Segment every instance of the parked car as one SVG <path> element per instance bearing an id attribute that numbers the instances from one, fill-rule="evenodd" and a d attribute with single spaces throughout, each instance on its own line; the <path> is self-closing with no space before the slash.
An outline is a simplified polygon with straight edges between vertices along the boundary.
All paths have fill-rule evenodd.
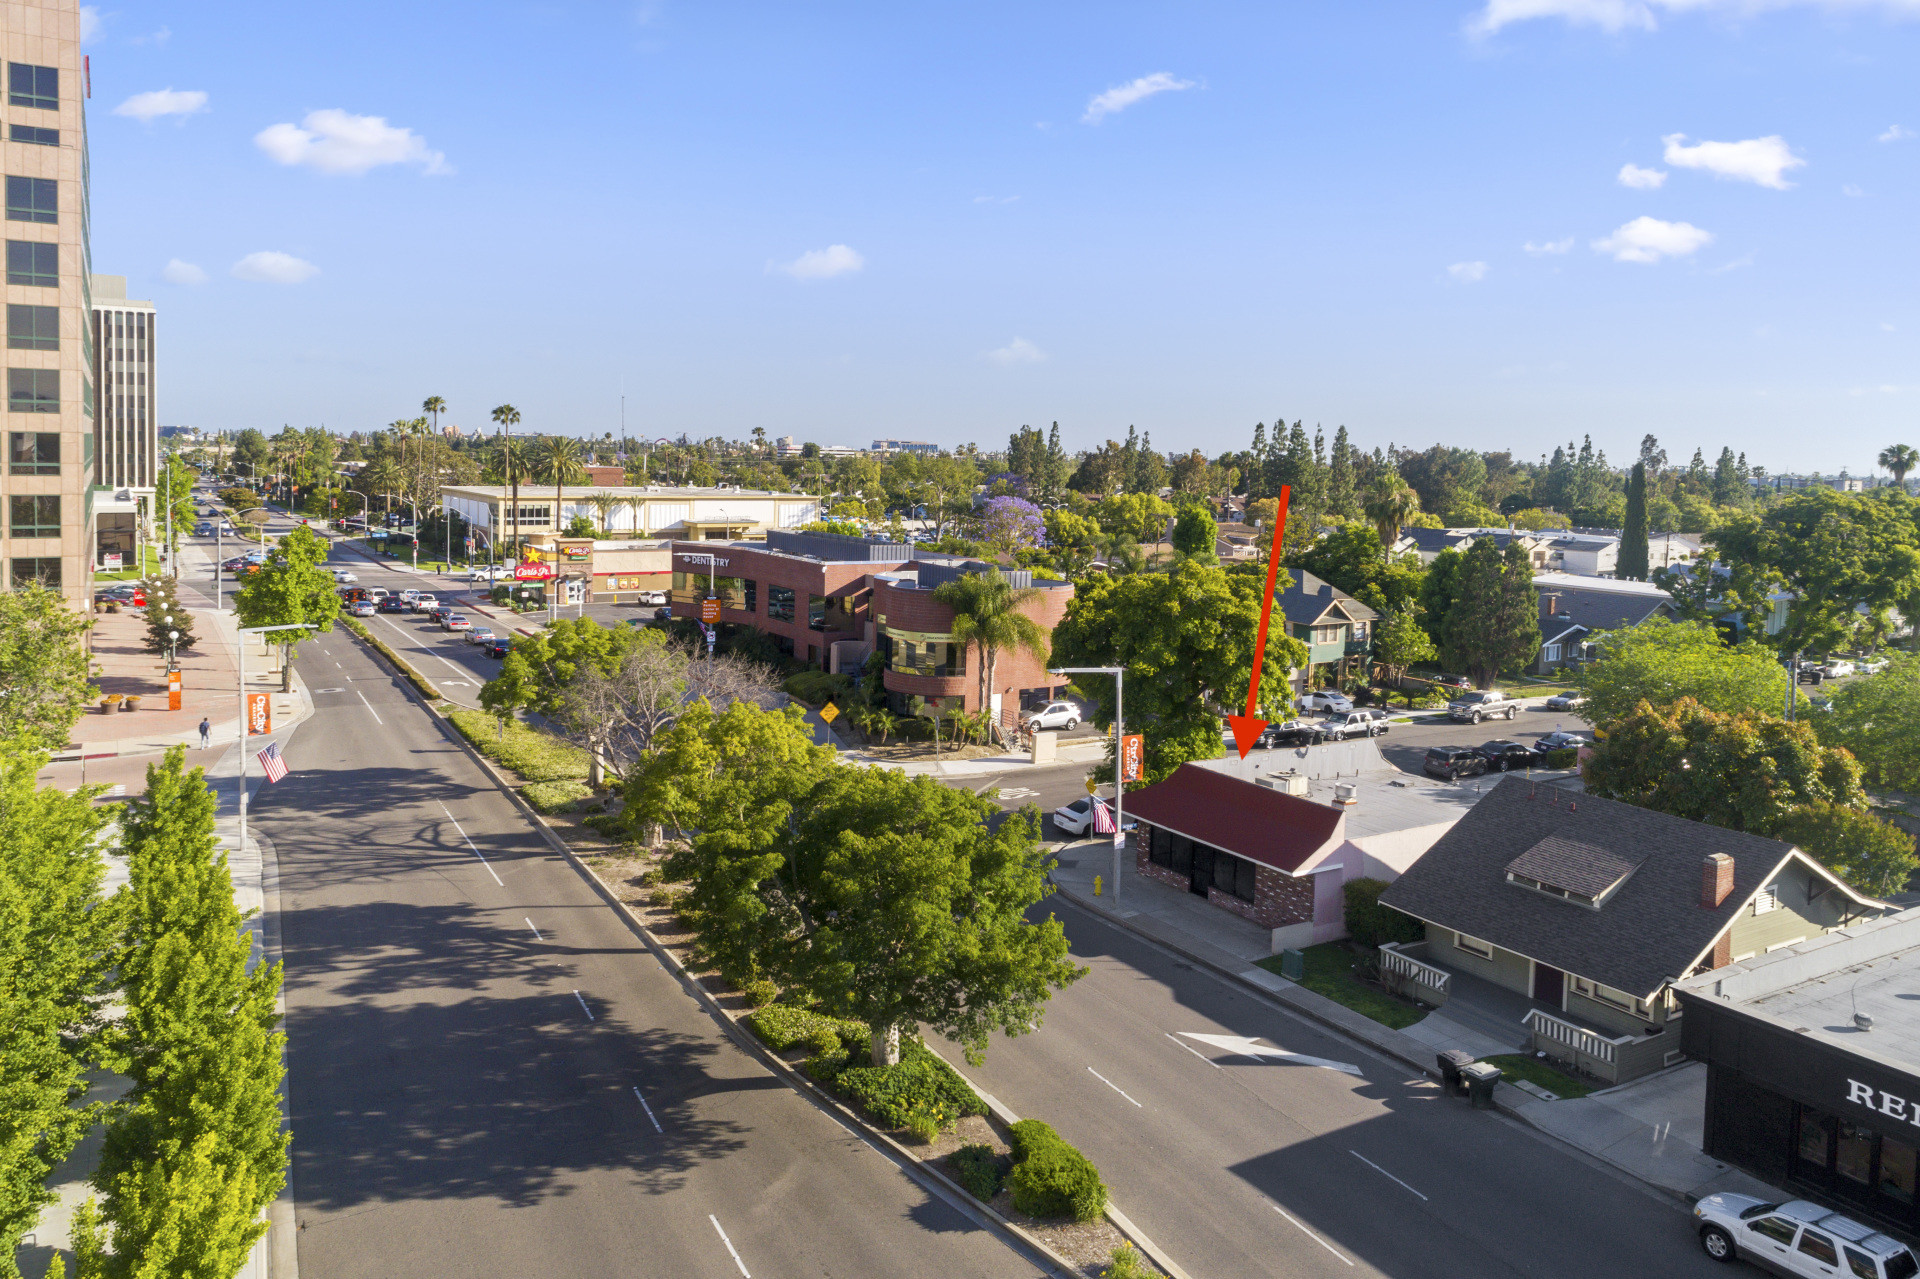
<path id="1" fill-rule="evenodd" d="M 439 604 L 436 597 L 429 593 L 414 593 L 410 601 L 411 608 L 416 612 L 429 612 Z"/>
<path id="2" fill-rule="evenodd" d="M 1502 692 L 1496 689 L 1466 693 L 1450 702 L 1448 708 L 1449 718 L 1454 721 L 1476 724 L 1491 718 L 1504 718 L 1510 721 L 1517 715 L 1517 704 L 1513 702 Z"/>
<path id="3" fill-rule="evenodd" d="M 337 583 L 357 583 L 358 579 L 356 574 L 348 570 L 335 568 L 332 572 Z"/>
<path id="4" fill-rule="evenodd" d="M 1265 749 L 1318 745 L 1326 740 L 1324 720 L 1291 719 L 1285 721 L 1269 722 L 1258 740 L 1258 745 Z"/>
<path id="5" fill-rule="evenodd" d="M 1581 699 L 1578 693 L 1569 691 L 1556 694 L 1548 698 L 1544 704 L 1547 709 L 1554 711 L 1578 711 Z"/>
<path id="6" fill-rule="evenodd" d="M 1373 708 L 1358 708 L 1342 714 L 1331 715 L 1322 721 L 1322 729 L 1326 740 L 1340 741 L 1353 736 L 1373 737 L 1389 731 L 1387 712 Z"/>
<path id="7" fill-rule="evenodd" d="M 1354 710 L 1353 704 L 1347 696 L 1337 690 L 1323 689 L 1310 691 L 1301 695 L 1297 700 L 1298 707 L 1302 712 L 1329 711 L 1345 713 Z"/>
<path id="8" fill-rule="evenodd" d="M 96 593 L 95 598 L 96 603 L 104 604 L 109 602 L 136 607 L 144 607 L 146 602 L 143 588 L 134 583 L 121 583 Z"/>
<path id="9" fill-rule="evenodd" d="M 1428 678 L 1429 682 L 1434 685 L 1452 688 L 1468 689 L 1472 688 L 1472 682 L 1464 676 L 1452 674 L 1439 674 Z"/>
<path id="10" fill-rule="evenodd" d="M 469 619 L 461 614 L 448 612 L 442 614 L 439 619 L 442 628 L 450 632 L 458 632 L 470 629 L 471 623 Z"/>
<path id="11" fill-rule="evenodd" d="M 496 638 L 495 634 L 490 628 L 482 626 L 471 626 L 466 630 L 464 638 L 468 644 L 487 644 Z"/>
<path id="12" fill-rule="evenodd" d="M 1804 1199 L 1780 1204 L 1733 1192 L 1704 1196 L 1694 1206 L 1702 1248 L 1716 1261 L 1729 1262 L 1741 1258 L 1790 1276 L 1845 1276 L 1852 1279 L 1913 1279 L 1920 1267 L 1909 1247 L 1879 1231 Z"/>
<path id="13" fill-rule="evenodd" d="M 350 614 L 357 617 L 374 616 L 377 607 L 371 600 L 361 600 L 352 603 L 349 607 Z"/>
<path id="14" fill-rule="evenodd" d="M 1487 772 L 1503 772 L 1531 766 L 1537 762 L 1537 758 L 1530 746 L 1514 741 L 1502 739 L 1485 743 L 1472 749 L 1487 762 Z"/>
<path id="15" fill-rule="evenodd" d="M 1051 817 L 1056 829 L 1068 834 L 1081 835 L 1090 830 L 1094 800 L 1090 797 L 1083 797 L 1055 809 Z"/>
<path id="16" fill-rule="evenodd" d="M 672 620 L 672 612 L 670 607 L 662 607 L 656 609 L 653 614 L 653 620 L 660 622 L 667 622 Z"/>
<path id="17" fill-rule="evenodd" d="M 1031 731 L 1054 729 L 1063 729 L 1070 731 L 1078 726 L 1081 718 L 1078 706 L 1072 702 L 1063 700 L 1049 703 L 1026 717 L 1023 722 L 1024 726 Z"/>
<path id="18" fill-rule="evenodd" d="M 1463 777 L 1483 775 L 1487 770 L 1487 760 L 1473 749 L 1461 746 L 1437 746 L 1429 749 L 1423 761 L 1423 771 L 1428 775 L 1448 780 L 1456 780 Z"/>
<path id="19" fill-rule="evenodd" d="M 666 591 L 640 591 L 636 597 L 636 603 L 643 606 L 654 606 L 667 604 L 670 600 Z"/>
<path id="20" fill-rule="evenodd" d="M 1852 660 L 1840 659 L 1831 659 L 1824 665 L 1824 672 L 1828 678 L 1840 678 L 1853 675 L 1858 671 L 1856 665 Z"/>
<path id="21" fill-rule="evenodd" d="M 400 597 L 391 595 L 378 602 L 378 611 L 384 613 L 399 613 L 408 611 L 410 602 Z"/>
<path id="22" fill-rule="evenodd" d="M 1541 756 L 1564 749 L 1577 749 L 1583 746 L 1591 746 L 1592 742 L 1590 738 L 1578 733 L 1563 731 L 1555 731 L 1545 735 L 1532 744 L 1530 749 L 1537 755 Z"/>
<path id="23" fill-rule="evenodd" d="M 511 570 L 500 566 L 481 566 L 473 569 L 469 575 L 469 580 L 473 582 L 489 582 L 511 577 Z"/>
<path id="24" fill-rule="evenodd" d="M 484 654 L 491 658 L 502 659 L 507 656 L 511 646 L 509 640 L 505 638 L 496 638 L 483 648 Z"/>
<path id="25" fill-rule="evenodd" d="M 1876 674 L 1885 669 L 1889 664 L 1889 659 L 1882 657 L 1864 658 L 1857 663 L 1857 669 L 1860 674 Z"/>

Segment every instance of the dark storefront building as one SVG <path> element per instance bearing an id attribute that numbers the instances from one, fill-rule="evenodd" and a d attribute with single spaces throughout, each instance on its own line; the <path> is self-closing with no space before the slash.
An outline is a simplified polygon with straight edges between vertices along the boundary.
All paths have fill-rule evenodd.
<path id="1" fill-rule="evenodd" d="M 1684 1006 L 1683 1044 L 1687 1054 L 1708 1064 L 1703 1153 L 1847 1213 L 1920 1238 L 1920 1202 L 1915 1199 L 1920 1158 L 1920 908 L 1883 917 L 1681 982 L 1673 988 Z"/>

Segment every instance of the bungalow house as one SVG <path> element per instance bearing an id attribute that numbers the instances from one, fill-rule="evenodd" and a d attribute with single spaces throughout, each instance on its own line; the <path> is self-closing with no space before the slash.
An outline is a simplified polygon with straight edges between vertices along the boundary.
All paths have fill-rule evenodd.
<path id="1" fill-rule="evenodd" d="M 1480 796 L 1470 787 L 1435 785 L 1401 775 L 1382 759 L 1372 739 L 1185 764 L 1165 780 L 1127 795 L 1126 814 L 1139 822 L 1134 835 L 1135 866 L 1141 875 L 1199 896 L 1270 931 L 1273 952 L 1345 937 L 1344 883 L 1363 877 L 1392 880 L 1417 860 Z"/>
<path id="2" fill-rule="evenodd" d="M 1636 626 L 1655 616 L 1674 617 L 1673 601 L 1667 592 L 1654 584 L 1606 578 L 1592 578 L 1556 573 L 1536 573 L 1532 582 L 1539 598 L 1541 647 L 1529 669 L 1541 676 L 1562 668 L 1575 668 L 1594 656 L 1593 636 L 1600 632 Z"/>
<path id="3" fill-rule="evenodd" d="M 1382 951 L 1382 972 L 1426 1004 L 1444 1004 L 1461 984 L 1487 983 L 1531 1000 L 1523 1020 L 1532 1049 L 1601 1079 L 1620 1083 L 1681 1060 L 1674 983 L 1895 909 L 1852 890 L 1815 860 L 1788 844 L 1510 777 L 1500 782 L 1387 888 L 1380 902 L 1425 924 L 1425 942 Z"/>
<path id="4" fill-rule="evenodd" d="M 1365 671 L 1377 612 L 1311 573 L 1293 570 L 1293 581 L 1284 592 L 1275 596 L 1275 604 L 1285 618 L 1288 633 L 1308 645 L 1309 665 L 1294 672 L 1291 680 L 1297 692 L 1316 686 L 1337 685 Z"/>

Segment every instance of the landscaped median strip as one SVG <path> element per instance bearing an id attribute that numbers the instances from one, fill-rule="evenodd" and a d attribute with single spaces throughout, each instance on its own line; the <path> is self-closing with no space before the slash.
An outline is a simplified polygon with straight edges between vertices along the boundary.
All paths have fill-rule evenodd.
<path id="1" fill-rule="evenodd" d="M 438 689 L 389 646 L 372 634 L 370 630 L 356 618 L 344 615 L 339 620 L 392 664 L 400 675 L 408 680 L 422 696 L 430 700 L 440 700 L 442 696 Z"/>

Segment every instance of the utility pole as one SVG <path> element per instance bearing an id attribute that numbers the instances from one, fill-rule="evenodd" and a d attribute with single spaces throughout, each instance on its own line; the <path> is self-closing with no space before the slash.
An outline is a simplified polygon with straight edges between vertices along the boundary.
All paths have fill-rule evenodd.
<path id="1" fill-rule="evenodd" d="M 237 656 L 239 695 L 239 728 L 240 760 L 238 809 L 239 813 L 239 848 L 244 851 L 247 835 L 248 797 L 246 779 L 247 738 L 249 734 L 245 666 L 246 636 L 295 629 L 310 629 L 305 623 L 293 623 L 240 629 Z"/>
<path id="2" fill-rule="evenodd" d="M 1055 675 L 1086 674 L 1111 674 L 1116 680 L 1116 713 L 1114 725 L 1114 782 L 1115 788 L 1112 887 L 1115 904 L 1120 901 L 1122 881 L 1122 855 L 1125 838 L 1123 818 L 1124 771 L 1124 667 L 1076 667 L 1050 669 L 1048 673 Z"/>

